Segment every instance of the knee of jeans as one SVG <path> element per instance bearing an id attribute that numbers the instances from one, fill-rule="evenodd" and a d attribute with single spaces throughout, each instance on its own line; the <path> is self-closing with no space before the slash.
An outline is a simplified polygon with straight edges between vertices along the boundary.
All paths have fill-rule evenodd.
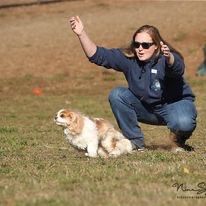
<path id="1" fill-rule="evenodd" d="M 196 127 L 196 123 L 195 120 L 194 120 L 190 118 L 182 117 L 183 118 L 178 118 L 180 119 L 176 121 L 172 124 L 170 129 L 173 131 L 185 133 L 192 133 Z"/>
<path id="2" fill-rule="evenodd" d="M 118 88 L 114 88 L 110 93 L 108 98 L 110 103 L 112 103 L 119 102 L 121 98 L 121 96 L 123 92 L 126 88 L 122 87 L 116 87 Z"/>

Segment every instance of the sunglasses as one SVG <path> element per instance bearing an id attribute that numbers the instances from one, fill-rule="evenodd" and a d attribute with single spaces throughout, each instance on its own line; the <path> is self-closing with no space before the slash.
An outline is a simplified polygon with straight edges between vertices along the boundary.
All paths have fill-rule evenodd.
<path id="1" fill-rule="evenodd" d="M 137 42 L 133 42 L 134 49 L 135 48 L 139 48 L 140 46 L 141 45 L 143 49 L 149 49 L 154 43 L 155 42 L 148 43 L 150 42 L 141 42 L 143 43 Z"/>

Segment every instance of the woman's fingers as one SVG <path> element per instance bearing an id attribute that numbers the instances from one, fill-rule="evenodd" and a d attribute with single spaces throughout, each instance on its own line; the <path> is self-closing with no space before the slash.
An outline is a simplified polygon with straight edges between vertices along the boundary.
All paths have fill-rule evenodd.
<path id="1" fill-rule="evenodd" d="M 71 17 L 69 20 L 72 30 L 76 29 L 77 25 L 77 19 L 76 21 L 75 17 Z"/>
<path id="2" fill-rule="evenodd" d="M 74 22 L 75 21 L 75 17 L 71 17 L 69 20 L 70 22 Z"/>
<path id="3" fill-rule="evenodd" d="M 82 33 L 83 29 L 83 24 L 80 18 L 78 17 L 80 16 L 74 16 L 70 18 L 69 21 L 70 25 L 72 29 L 75 34 L 80 35 Z"/>
<path id="4" fill-rule="evenodd" d="M 81 23 L 81 20 L 79 16 L 76 16 L 76 20 Z"/>
<path id="5" fill-rule="evenodd" d="M 161 47 L 161 51 L 163 52 L 164 56 L 170 56 L 170 50 L 168 46 L 161 41 L 160 43 Z"/>

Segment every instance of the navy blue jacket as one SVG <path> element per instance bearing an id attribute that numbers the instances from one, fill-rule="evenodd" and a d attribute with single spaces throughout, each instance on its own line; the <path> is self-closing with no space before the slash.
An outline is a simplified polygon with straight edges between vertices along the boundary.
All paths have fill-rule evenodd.
<path id="1" fill-rule="evenodd" d="M 97 51 L 93 56 L 89 58 L 90 61 L 100 66 L 104 66 L 106 68 L 111 68 L 118 71 L 123 72 L 128 83 L 128 87 L 133 94 L 142 101 L 152 106 L 175 102 L 182 99 L 189 99 L 194 101 L 195 97 L 191 90 L 189 86 L 184 80 L 183 76 L 185 67 L 183 59 L 177 54 L 173 52 L 174 58 L 174 64 L 171 66 L 167 65 L 166 59 L 162 54 L 154 58 L 147 62 L 140 61 L 136 58 L 129 58 L 124 55 L 120 49 L 108 49 L 101 47 L 97 47 Z"/>

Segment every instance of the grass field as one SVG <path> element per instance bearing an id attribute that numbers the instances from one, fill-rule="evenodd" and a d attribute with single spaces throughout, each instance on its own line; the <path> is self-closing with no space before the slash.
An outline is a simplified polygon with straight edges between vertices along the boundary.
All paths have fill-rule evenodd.
<path id="1" fill-rule="evenodd" d="M 206 16 L 202 13 L 205 3 L 198 2 L 188 3 L 159 2 L 147 3 L 139 2 L 134 5 L 134 1 L 121 2 L 117 5 L 103 1 L 98 2 L 92 1 L 78 1 L 46 6 L 37 6 L 0 11 L 0 21 L 1 25 L 0 34 L 1 39 L 0 54 L 1 63 L 0 68 L 0 190 L 0 205 L 5 206 L 49 205 L 86 206 L 92 205 L 101 206 L 129 206 L 133 205 L 166 206 L 203 206 L 206 202 L 206 126 L 205 115 L 206 89 L 205 78 L 198 78 L 193 75 L 197 66 L 201 61 L 202 54 L 201 45 L 205 43 L 206 35 L 201 33 L 206 29 L 201 27 L 197 28 L 197 22 L 201 23 Z M 142 153 L 135 153 L 114 159 L 93 159 L 85 157 L 83 152 L 77 151 L 65 142 L 62 129 L 56 126 L 53 122 L 54 114 L 61 108 L 75 108 L 90 116 L 101 117 L 105 118 L 116 124 L 107 100 L 108 93 L 113 87 L 126 84 L 121 74 L 99 69 L 89 63 L 83 55 L 76 39 L 65 24 L 66 16 L 81 12 L 93 37 L 102 44 L 116 46 L 127 39 L 135 27 L 134 20 L 128 21 L 132 15 L 139 17 L 141 25 L 144 21 L 140 14 L 136 12 L 135 7 L 140 13 L 141 7 L 146 14 L 153 12 L 152 16 L 146 18 L 149 23 L 159 24 L 160 28 L 166 28 L 163 32 L 177 47 L 181 48 L 187 64 L 188 72 L 186 78 L 196 95 L 196 102 L 198 113 L 198 121 L 197 128 L 188 143 L 195 148 L 195 152 L 188 152 L 175 154 L 163 149 L 148 150 Z M 164 127 L 141 125 L 145 135 L 145 141 L 148 146 L 161 145 L 167 145 L 168 130 Z M 176 8 L 176 14 L 172 14 L 163 22 L 158 21 L 172 8 Z M 172 35 L 171 31 L 178 25 L 173 15 L 179 15 L 180 21 L 184 23 Z M 186 185 L 188 191 L 176 191 L 175 183 Z M 199 189 L 198 183 L 205 182 L 203 194 L 197 194 L 197 191 L 189 191 Z M 41 96 L 35 95 L 33 88 L 40 88 Z M 116 36 L 123 29 L 122 22 L 127 26 L 127 31 Z M 114 34 L 110 34 L 113 25 L 110 21 L 115 21 Z M 121 12 L 125 19 L 119 20 L 119 16 Z M 101 21 L 101 25 L 97 24 L 97 18 Z M 92 30 L 92 25 L 96 23 L 96 27 Z M 190 10 L 195 6 L 196 10 Z M 93 20 L 92 16 L 98 17 Z M 193 36 L 197 37 L 192 41 Z M 194 18 L 199 14 L 198 18 Z"/>
<path id="2" fill-rule="evenodd" d="M 86 158 L 83 152 L 76 151 L 65 142 L 62 130 L 53 123 L 53 118 L 56 111 L 62 107 L 76 108 L 91 116 L 101 116 L 114 122 L 106 97 L 108 91 L 106 89 L 99 94 L 100 88 L 97 82 L 96 91 L 91 88 L 84 91 L 81 87 L 71 91 L 67 82 L 67 78 L 58 76 L 54 79 L 41 79 L 29 76 L 19 79 L 2 80 L 0 84 L 6 91 L 1 93 L 0 108 L 1 116 L 0 139 L 1 137 L 0 156 L 0 191 L 1 197 L 0 204 L 5 205 L 92 205 L 129 205 L 138 203 L 138 205 L 183 205 L 205 205 L 205 199 L 196 199 L 205 195 L 196 195 L 196 192 L 178 192 L 171 186 L 175 183 L 186 183 L 189 187 L 196 188 L 198 183 L 205 182 L 206 157 L 205 136 L 206 125 L 204 104 L 206 99 L 204 79 L 190 81 L 197 94 L 198 118 L 198 126 L 192 138 L 189 142 L 196 150 L 196 152 L 174 154 L 165 150 L 149 150 L 143 153 L 136 153 L 120 157 L 116 159 L 94 159 Z M 161 144 L 165 141 L 168 131 L 163 127 L 154 127 L 142 125 L 145 133 L 146 144 L 149 146 Z M 33 96 L 32 89 L 37 83 L 46 85 L 42 96 Z M 112 77 L 104 83 L 108 83 L 122 81 Z M 195 199 L 177 199 L 180 195 L 194 197 Z M 89 84 L 90 80 L 83 79 L 84 84 Z M 53 89 L 54 84 L 63 88 Z"/>

